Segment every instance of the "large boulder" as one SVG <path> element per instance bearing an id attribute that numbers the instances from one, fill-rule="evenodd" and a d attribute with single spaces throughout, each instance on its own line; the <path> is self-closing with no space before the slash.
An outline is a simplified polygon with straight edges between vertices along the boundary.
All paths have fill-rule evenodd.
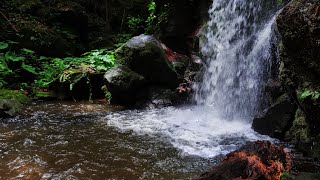
<path id="1" fill-rule="evenodd" d="M 245 145 L 238 150 L 231 153 L 226 156 L 221 163 L 216 166 L 209 172 L 204 173 L 197 179 L 202 180 L 213 180 L 246 179 L 280 179 L 282 172 L 289 172 L 292 166 L 290 155 L 281 147 L 273 145 L 267 141 L 258 141 L 256 142 L 252 142 Z"/>
<path id="2" fill-rule="evenodd" d="M 266 109 L 255 117 L 252 125 L 253 129 L 261 134 L 267 135 L 281 139 L 283 139 L 285 133 L 290 127 L 294 118 L 295 112 L 297 108 L 296 106 L 289 97 L 289 96 L 285 94 L 278 98 L 278 99 L 275 103 L 268 108 Z"/>
<path id="3" fill-rule="evenodd" d="M 148 81 L 153 84 L 157 84 L 173 88 L 178 86 L 178 78 L 177 74 L 169 60 L 168 60 L 160 42 L 153 37 L 148 35 L 140 35 L 133 38 L 123 45 L 123 46 L 116 50 L 116 55 L 119 63 L 127 66 L 131 69 L 144 77 Z"/>
<path id="4" fill-rule="evenodd" d="M 297 103 L 301 112 L 298 112 L 293 126 L 287 134 L 286 138 L 298 146 L 301 141 L 296 141 L 296 137 L 308 136 L 304 138 L 312 141 L 304 145 L 306 149 L 317 149 L 312 147 L 312 144 L 319 144 L 320 127 L 320 123 L 319 119 L 320 115 L 320 64 L 320 30 L 319 26 L 320 10 L 320 4 L 318 0 L 296 0 L 290 2 L 277 17 L 277 27 L 281 40 L 278 45 L 280 61 L 280 72 L 279 76 L 282 83 L 288 93 L 291 94 Z M 309 151 L 308 155 L 319 157 L 319 153 Z M 298 125 L 304 118 L 303 126 Z M 301 118 L 301 114 L 303 114 L 303 118 Z"/>
<path id="5" fill-rule="evenodd" d="M 136 100 L 141 98 L 140 95 L 144 96 L 143 95 L 140 90 L 142 89 L 146 82 L 144 77 L 131 70 L 131 69 L 124 65 L 120 65 L 113 68 L 106 72 L 106 74 L 104 75 L 106 82 L 107 87 L 112 96 L 111 101 L 111 103 L 115 104 L 128 105 L 135 103 Z"/>

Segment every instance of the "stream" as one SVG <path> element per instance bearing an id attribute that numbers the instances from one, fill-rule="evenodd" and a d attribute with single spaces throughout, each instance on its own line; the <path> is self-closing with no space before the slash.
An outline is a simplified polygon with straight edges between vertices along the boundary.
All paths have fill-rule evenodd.
<path id="1" fill-rule="evenodd" d="M 128 110 L 96 103 L 76 102 L 38 102 L 27 108 L 24 116 L 3 120 L 0 124 L 0 174 L 2 179 L 192 179 L 209 169 L 220 160 L 223 155 L 235 150 L 249 141 L 262 140 L 272 140 L 268 137 L 260 135 L 251 129 L 253 117 L 267 104 L 264 92 L 264 86 L 271 74 L 272 64 L 272 27 L 279 5 L 262 0 L 214 0 L 209 11 L 209 20 L 201 44 L 201 52 L 205 58 L 203 79 L 194 84 L 195 95 L 194 99 L 197 104 L 178 107 L 167 107 L 159 109 Z"/>
<path id="2" fill-rule="evenodd" d="M 94 104 L 83 102 L 76 103 L 72 102 L 51 102 L 49 103 L 36 103 L 29 107 L 26 111 L 27 116 L 7 119 L 0 123 L 0 171 L 1 179 L 106 179 L 165 179 L 180 178 L 184 179 L 193 177 L 198 175 L 214 163 L 217 159 L 184 154 L 173 146 L 168 139 L 159 135 L 138 134 L 132 131 L 121 131 L 116 127 L 108 125 L 109 120 L 106 116 L 122 108 L 108 106 L 101 104 Z"/>

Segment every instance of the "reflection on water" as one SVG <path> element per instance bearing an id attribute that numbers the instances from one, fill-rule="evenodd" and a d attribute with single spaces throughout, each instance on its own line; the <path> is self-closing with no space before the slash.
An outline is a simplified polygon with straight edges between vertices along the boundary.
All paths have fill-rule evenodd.
<path id="1" fill-rule="evenodd" d="M 119 107 L 108 107 L 102 104 L 80 103 L 58 103 L 45 103 L 35 104 L 26 110 L 27 117 L 21 117 L 3 120 L 0 124 L 0 179 L 95 179 L 170 179 L 174 178 L 187 179 L 195 176 L 207 169 L 213 164 L 215 160 L 196 156 L 183 155 L 165 138 L 160 136 L 143 134 L 138 135 L 132 131 L 120 131 L 114 127 L 106 125 L 105 118 L 109 114 L 122 108 Z"/>

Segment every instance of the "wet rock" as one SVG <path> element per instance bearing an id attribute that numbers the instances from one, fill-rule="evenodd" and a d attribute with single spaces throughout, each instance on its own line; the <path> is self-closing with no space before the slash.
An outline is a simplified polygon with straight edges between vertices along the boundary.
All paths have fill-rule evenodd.
<path id="1" fill-rule="evenodd" d="M 144 77 L 131 70 L 131 69 L 124 65 L 120 65 L 118 66 L 113 68 L 106 72 L 104 76 L 108 90 L 112 95 L 111 103 L 115 104 L 128 105 L 133 104 L 136 100 L 142 98 L 139 96 L 144 95 L 138 90 L 142 89 L 146 82 Z"/>
<path id="2" fill-rule="evenodd" d="M 267 141 L 259 141 L 255 142 L 251 142 L 246 145 L 242 147 L 238 150 L 226 155 L 222 162 L 216 166 L 209 172 L 202 174 L 198 179 L 204 180 L 215 179 L 219 180 L 236 179 L 280 179 L 282 173 L 286 171 L 289 172 L 292 166 L 290 155 L 281 147 L 273 145 Z"/>
<path id="3" fill-rule="evenodd" d="M 289 3 L 277 17 L 277 26 L 278 32 L 281 36 L 281 40 L 278 45 L 280 61 L 280 71 L 279 76 L 282 83 L 286 90 L 295 100 L 300 108 L 300 112 L 297 112 L 296 121 L 288 134 L 288 140 L 292 140 L 295 145 L 299 147 L 301 142 L 309 142 L 305 139 L 310 139 L 310 143 L 303 144 L 304 149 L 313 149 L 313 144 L 319 144 L 320 128 L 320 123 L 319 119 L 320 115 L 320 78 L 319 80 L 320 72 L 320 30 L 319 26 L 320 8 L 320 3 L 316 0 L 296 0 Z M 316 151 L 307 151 L 308 155 L 316 156 L 320 157 Z M 299 122 L 304 118 L 303 125 L 299 125 Z M 303 139 L 296 142 L 296 137 L 300 137 Z M 300 115 L 303 114 L 303 118 Z"/>
<path id="4" fill-rule="evenodd" d="M 0 90 L 0 119 L 2 118 L 15 116 L 16 115 L 22 111 L 23 106 L 31 102 L 31 100 L 26 96 L 17 91 L 11 90 Z"/>
<path id="5" fill-rule="evenodd" d="M 151 36 L 145 35 L 142 35 L 134 37 L 116 51 L 118 62 L 127 66 L 135 72 L 141 75 L 148 81 L 152 83 L 169 87 L 173 88 L 177 87 L 178 83 L 178 78 L 177 74 L 169 60 L 168 60 L 160 42 Z"/>
<path id="6" fill-rule="evenodd" d="M 254 118 L 252 126 L 253 129 L 261 134 L 267 135 L 278 138 L 283 139 L 284 137 L 285 132 L 290 128 L 294 119 L 294 116 L 297 108 L 295 104 L 288 96 L 288 95 L 285 94 L 278 98 L 278 99 L 275 103 L 268 108 L 266 109 Z"/>
<path id="7" fill-rule="evenodd" d="M 320 173 L 320 160 L 316 158 L 307 157 L 300 153 L 293 151 L 295 152 L 291 152 L 293 164 L 292 171 L 299 175 L 301 171 L 302 172 L 315 173 Z"/>
<path id="8" fill-rule="evenodd" d="M 174 52 L 167 47 L 163 44 L 162 45 L 162 46 L 168 59 L 172 64 L 174 69 L 180 76 L 184 76 L 184 74 L 191 60 L 190 59 L 188 56 Z"/>
<path id="9" fill-rule="evenodd" d="M 158 108 L 175 105 L 178 104 L 181 99 L 178 92 L 173 90 L 161 87 L 153 86 L 154 87 L 149 87 L 146 93 L 147 95 L 148 96 L 144 99 L 142 99 L 136 103 L 136 107 L 141 108 Z"/>

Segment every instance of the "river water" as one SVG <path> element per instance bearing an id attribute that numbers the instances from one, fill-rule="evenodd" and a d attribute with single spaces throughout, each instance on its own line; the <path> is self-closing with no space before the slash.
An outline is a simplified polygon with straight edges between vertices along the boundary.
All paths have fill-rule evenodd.
<path id="1" fill-rule="evenodd" d="M 214 164 L 217 159 L 200 157 L 191 155 L 184 155 L 170 143 L 168 139 L 160 135 L 138 134 L 132 131 L 122 131 L 112 126 L 108 125 L 108 115 L 121 109 L 103 104 L 94 104 L 83 102 L 51 102 L 49 103 L 37 103 L 29 107 L 25 112 L 26 116 L 12 119 L 7 119 L 0 123 L 0 179 L 167 179 L 178 178 L 187 179 L 195 176 L 207 169 L 210 165 Z"/>
<path id="2" fill-rule="evenodd" d="M 279 6 L 271 3 L 279 1 L 247 0 L 214 0 L 209 12 L 210 17 L 202 46 L 202 52 L 206 60 L 204 75 L 201 81 L 194 86 L 196 91 L 195 96 L 196 105 L 177 107 L 169 107 L 158 109 L 130 110 L 123 110 L 119 107 L 115 107 L 94 103 L 55 102 L 37 103 L 29 107 L 25 112 L 26 116 L 3 120 L 0 124 L 0 178 L 5 179 L 190 179 L 207 170 L 219 160 L 221 156 L 230 152 L 249 141 L 264 139 L 271 139 L 266 136 L 259 135 L 250 128 L 254 114 L 263 107 L 263 87 L 270 73 L 271 56 L 272 25 Z"/>

